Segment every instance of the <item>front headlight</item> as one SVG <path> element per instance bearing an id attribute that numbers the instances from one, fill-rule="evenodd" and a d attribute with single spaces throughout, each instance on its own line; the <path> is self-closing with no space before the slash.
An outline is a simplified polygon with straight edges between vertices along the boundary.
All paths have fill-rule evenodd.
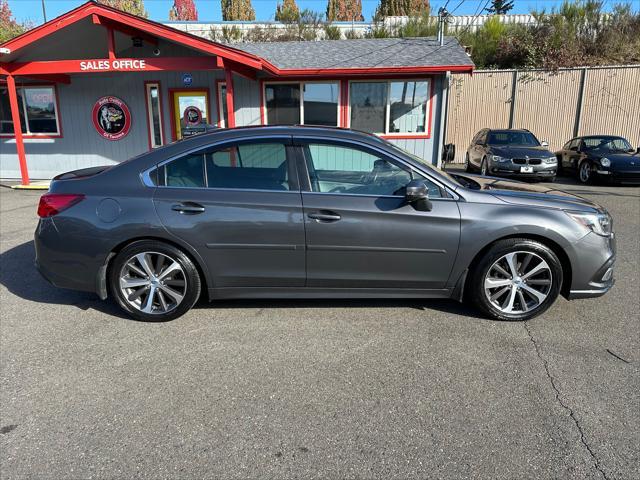
<path id="1" fill-rule="evenodd" d="M 553 157 L 544 158 L 543 160 L 545 164 L 553 164 L 557 163 L 557 159 L 554 155 Z"/>
<path id="2" fill-rule="evenodd" d="M 591 213 L 567 211 L 566 213 L 575 221 L 586 228 L 601 236 L 609 236 L 612 231 L 612 217 L 607 213 Z"/>
<path id="3" fill-rule="evenodd" d="M 607 158 L 606 157 L 601 159 L 600 158 L 600 162 L 601 166 L 606 167 L 610 167 L 611 163 L 611 161 Z"/>
<path id="4" fill-rule="evenodd" d="M 501 157 L 501 156 L 494 155 L 493 154 L 492 159 L 495 162 L 502 163 L 509 162 L 510 160 L 510 158 Z"/>

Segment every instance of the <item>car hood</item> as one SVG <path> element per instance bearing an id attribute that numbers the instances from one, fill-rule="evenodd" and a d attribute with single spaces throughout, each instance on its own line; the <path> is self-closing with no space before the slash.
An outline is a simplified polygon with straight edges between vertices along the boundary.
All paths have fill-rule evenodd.
<path id="1" fill-rule="evenodd" d="M 536 147 L 522 146 L 512 146 L 514 145 L 502 146 L 490 145 L 489 147 L 491 152 L 496 155 L 508 158 L 526 158 L 527 156 L 531 158 L 543 158 L 556 156 L 545 147 L 540 146 Z"/>
<path id="2" fill-rule="evenodd" d="M 572 193 L 544 185 L 535 185 L 517 181 L 512 181 L 499 178 L 471 175 L 459 175 L 466 178 L 479 185 L 480 192 L 489 194 L 504 202 L 514 204 L 571 210 L 590 211 L 605 211 L 600 205 Z"/>

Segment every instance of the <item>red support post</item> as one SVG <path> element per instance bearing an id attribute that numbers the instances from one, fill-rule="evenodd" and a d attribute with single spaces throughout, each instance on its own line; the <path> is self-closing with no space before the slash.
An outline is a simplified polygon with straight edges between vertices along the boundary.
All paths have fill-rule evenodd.
<path id="1" fill-rule="evenodd" d="M 114 30 L 111 28 L 107 28 L 107 36 L 108 52 L 108 56 L 110 60 L 114 60 L 116 58 L 115 49 L 115 41 Z"/>
<path id="2" fill-rule="evenodd" d="M 18 99 L 14 77 L 10 75 L 6 77 L 7 83 L 10 107 L 16 143 L 16 148 L 18 156 L 20 169 L 22 180 L 22 185 L 29 185 L 29 178 L 23 139 L 21 122 L 19 113 L 20 107 L 18 103 Z"/>
<path id="3" fill-rule="evenodd" d="M 228 119 L 228 128 L 234 128 L 236 125 L 235 118 L 233 86 L 233 73 L 231 69 L 225 67 L 226 91 L 226 100 Z"/>

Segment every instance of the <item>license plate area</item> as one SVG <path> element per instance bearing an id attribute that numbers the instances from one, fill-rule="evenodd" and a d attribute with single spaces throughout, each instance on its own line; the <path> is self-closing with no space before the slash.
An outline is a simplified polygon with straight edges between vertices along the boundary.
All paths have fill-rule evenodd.
<path id="1" fill-rule="evenodd" d="M 531 166 L 523 166 L 521 167 L 520 168 L 520 172 L 523 173 L 533 173 L 533 167 Z"/>

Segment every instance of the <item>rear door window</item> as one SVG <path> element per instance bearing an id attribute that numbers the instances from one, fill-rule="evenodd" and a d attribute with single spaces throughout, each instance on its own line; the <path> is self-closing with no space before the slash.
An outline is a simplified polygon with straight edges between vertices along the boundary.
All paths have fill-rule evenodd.
<path id="1" fill-rule="evenodd" d="M 287 149 L 285 143 L 247 143 L 207 149 L 196 153 L 191 153 L 160 166 L 157 171 L 157 178 L 152 179 L 160 186 L 183 188 L 214 188 L 237 189 L 287 191 L 291 189 L 289 163 L 287 159 Z"/>

